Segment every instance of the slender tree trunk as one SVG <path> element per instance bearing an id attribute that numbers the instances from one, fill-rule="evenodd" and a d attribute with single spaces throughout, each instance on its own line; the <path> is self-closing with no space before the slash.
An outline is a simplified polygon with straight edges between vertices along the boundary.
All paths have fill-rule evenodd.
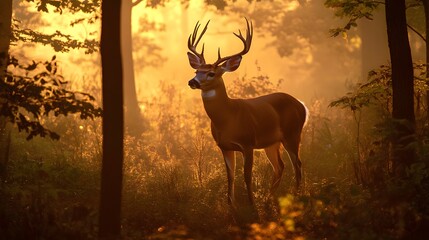
<path id="1" fill-rule="evenodd" d="M 9 55 L 9 49 L 12 32 L 11 26 L 12 12 L 12 0 L 3 0 L 1 4 L 0 11 L 0 81 L 4 81 Z M 10 139 L 10 129 L 7 123 L 7 119 L 0 115 L 0 177 L 5 174 L 9 157 Z M 5 100 L 0 98 L 0 108 Z"/>
<path id="2" fill-rule="evenodd" d="M 143 121 L 137 97 L 135 79 L 133 58 L 132 27 L 132 12 L 133 4 L 132 0 L 124 0 L 122 4 L 121 19 L 121 39 L 123 62 L 124 90 L 124 103 L 125 107 L 124 109 L 125 113 L 124 118 L 125 122 L 125 126 L 127 129 L 129 134 L 136 136 L 140 135 L 144 129 Z"/>
<path id="3" fill-rule="evenodd" d="M 387 34 L 384 30 L 386 26 L 384 9 L 375 9 L 373 20 L 365 19 L 360 19 L 361 23 L 359 25 L 362 41 L 362 78 L 365 79 L 367 78 L 369 72 L 380 67 L 380 65 L 387 64 L 389 60 L 389 51 L 388 47 Z"/>
<path id="4" fill-rule="evenodd" d="M 11 36 L 11 30 L 12 8 L 12 0 L 2 0 L 2 5 L 0 9 L 0 76 L 2 77 L 5 72 L 8 59 L 8 55 Z"/>
<path id="5" fill-rule="evenodd" d="M 428 47 L 429 39 L 429 0 L 422 0 L 424 8 L 425 16 L 425 25 L 426 39 L 425 44 L 426 42 L 426 75 L 427 81 L 429 80 L 429 45 Z M 426 105 L 427 111 L 426 113 L 428 121 L 429 121 L 429 90 L 427 90 L 426 93 Z M 429 88 L 429 82 L 428 82 L 426 82 L 427 87 Z"/>
<path id="6" fill-rule="evenodd" d="M 102 70 L 103 117 L 103 156 L 101 176 L 101 187 L 99 225 L 99 235 L 100 239 L 120 239 L 121 211 L 122 173 L 123 163 L 123 88 L 122 61 L 120 41 L 120 23 L 121 1 L 102 1 L 102 8 L 101 48 Z"/>
<path id="7" fill-rule="evenodd" d="M 413 135 L 415 131 L 414 96 L 414 83 L 412 59 L 407 30 L 405 9 L 405 0 L 386 0 L 385 5 L 387 29 L 388 38 L 392 72 L 392 89 L 393 93 L 392 114 L 393 119 L 397 122 L 396 127 L 397 137 L 395 137 L 394 144 L 395 153 L 394 158 L 395 172 L 400 176 L 404 176 L 406 167 L 413 163 L 415 158 L 414 150 L 408 146 L 413 140 Z M 398 122 L 403 120 L 407 121 L 406 124 Z"/>

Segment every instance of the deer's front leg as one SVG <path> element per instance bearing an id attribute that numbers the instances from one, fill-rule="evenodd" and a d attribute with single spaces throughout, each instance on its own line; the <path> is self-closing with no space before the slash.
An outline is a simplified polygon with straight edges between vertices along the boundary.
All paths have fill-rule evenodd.
<path id="1" fill-rule="evenodd" d="M 235 202 L 234 191 L 235 171 L 236 162 L 235 155 L 234 151 L 228 151 L 222 150 L 222 152 L 226 166 L 228 182 L 228 203 L 233 206 L 234 206 Z"/>
<path id="2" fill-rule="evenodd" d="M 254 204 L 252 188 L 252 178 L 253 158 L 253 149 L 246 149 L 243 151 L 244 161 L 244 175 L 247 191 L 250 204 L 252 205 Z"/>

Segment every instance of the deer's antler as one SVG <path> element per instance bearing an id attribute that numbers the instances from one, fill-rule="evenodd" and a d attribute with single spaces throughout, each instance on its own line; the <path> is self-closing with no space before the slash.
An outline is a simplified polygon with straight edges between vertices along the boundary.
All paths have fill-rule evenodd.
<path id="1" fill-rule="evenodd" d="M 246 34 L 246 38 L 244 38 L 240 30 L 238 34 L 236 33 L 232 33 L 242 41 L 244 45 L 244 49 L 240 52 L 236 54 L 222 58 L 220 52 L 220 48 L 218 48 L 218 60 L 212 65 L 217 66 L 222 63 L 233 57 L 246 54 L 250 49 L 251 44 L 253 35 L 253 26 L 251 21 L 249 25 L 249 21 L 245 17 L 247 26 Z"/>
<path id="2" fill-rule="evenodd" d="M 193 33 L 189 36 L 188 41 L 188 47 L 191 52 L 201 60 L 202 64 L 205 64 L 204 53 L 204 45 L 203 43 L 201 54 L 197 52 L 196 48 L 203 35 L 204 35 L 207 29 L 210 19 L 205 26 L 203 30 L 199 36 L 198 35 L 198 31 L 200 26 L 199 22 L 196 23 Z"/>

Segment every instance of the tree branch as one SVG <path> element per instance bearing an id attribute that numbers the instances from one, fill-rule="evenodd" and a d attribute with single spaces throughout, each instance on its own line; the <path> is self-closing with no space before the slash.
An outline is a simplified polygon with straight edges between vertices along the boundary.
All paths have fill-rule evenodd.
<path id="1" fill-rule="evenodd" d="M 137 0 L 134 2 L 132 2 L 132 7 L 136 6 L 137 5 L 143 1 L 144 0 Z"/>
<path id="2" fill-rule="evenodd" d="M 419 32 L 417 30 L 407 23 L 407 27 L 417 34 L 424 42 L 426 42 L 426 38 Z"/>

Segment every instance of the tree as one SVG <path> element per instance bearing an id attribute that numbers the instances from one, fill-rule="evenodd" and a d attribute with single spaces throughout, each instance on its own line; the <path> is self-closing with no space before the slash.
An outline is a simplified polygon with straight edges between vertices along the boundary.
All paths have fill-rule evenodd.
<path id="1" fill-rule="evenodd" d="M 428 37 L 429 29 L 429 0 L 422 0 L 424 8 L 425 18 L 425 30 L 426 36 L 425 40 L 426 44 L 426 81 L 429 81 L 429 49 L 428 43 L 429 39 Z M 426 96 L 427 114 L 427 118 L 429 121 L 429 90 L 427 90 L 426 92 Z M 429 82 L 427 84 L 429 89 Z"/>
<path id="2" fill-rule="evenodd" d="M 396 146 L 395 163 L 398 165 L 396 170 L 401 175 L 405 175 L 405 168 L 415 161 L 414 151 L 408 146 L 413 140 L 412 136 L 415 132 L 414 96 L 414 84 L 413 67 L 410 47 L 408 37 L 406 17 L 406 9 L 405 0 L 386 0 L 385 5 L 386 18 L 388 39 L 392 73 L 392 117 L 397 120 L 401 121 L 406 120 L 406 123 L 398 123 L 396 129 L 398 132 L 398 138 L 394 142 Z"/>
<path id="3" fill-rule="evenodd" d="M 389 60 L 389 54 L 386 28 L 385 16 L 384 9 L 380 8 L 375 10 L 371 20 L 369 19 L 361 19 L 359 26 L 359 32 L 362 44 L 361 47 L 361 51 L 362 55 L 361 59 L 362 69 L 361 75 L 364 80 L 367 77 L 369 72 L 388 62 Z"/>
<path id="4" fill-rule="evenodd" d="M 327 0 L 324 5 L 336 9 L 336 15 L 340 17 L 348 17 L 348 22 L 344 27 L 336 29 L 332 32 L 336 35 L 349 30 L 353 27 L 357 26 L 357 20 L 363 18 L 372 19 L 374 10 L 381 4 L 385 5 L 386 22 L 391 65 L 392 91 L 392 116 L 395 126 L 395 136 L 393 141 L 394 147 L 394 154 L 393 158 L 394 170 L 399 177 L 404 177 L 406 168 L 414 162 L 415 154 L 411 146 L 415 129 L 414 96 L 414 85 L 413 66 L 407 28 L 415 32 L 415 29 L 407 24 L 406 13 L 406 5 L 405 0 L 386 0 L 384 3 L 370 0 L 359 1 L 347 0 Z"/>
<path id="5" fill-rule="evenodd" d="M 4 79 L 6 73 L 8 58 L 9 47 L 11 36 L 11 32 L 12 6 L 12 0 L 3 1 L 0 11 L 0 79 Z M 9 131 L 6 130 L 6 126 L 7 122 L 5 117 L 0 116 L 0 176 L 5 170 L 5 166 L 7 165 L 8 157 L 9 153 L 8 153 L 10 141 Z M 6 100 L 0 98 L 0 104 L 3 104 Z"/>
<path id="6" fill-rule="evenodd" d="M 132 0 L 125 0 L 122 2 L 121 21 L 121 39 L 123 59 L 124 65 L 123 64 L 124 82 L 124 100 L 125 112 L 124 116 L 125 126 L 127 126 L 130 134 L 137 136 L 141 134 L 143 128 L 142 124 L 143 120 L 138 102 L 136 90 L 135 81 L 133 54 L 132 27 L 132 7 L 142 2 L 139 0 L 133 3 Z"/>
<path id="7" fill-rule="evenodd" d="M 8 1 L 3 1 L 2 6 L 0 10 L 0 75 L 2 78 L 5 73 L 7 64 L 7 59 L 9 48 L 9 47 L 11 36 L 10 32 L 12 16 L 12 0 L 6 0 Z"/>
<path id="8" fill-rule="evenodd" d="M 142 46 L 146 52 L 143 60 L 139 59 L 140 63 L 134 64 L 133 49 L 136 49 L 136 41 L 134 41 L 132 33 L 132 9 L 144 1 L 141 0 L 124 0 L 122 4 L 121 19 L 121 41 L 123 61 L 124 85 L 124 123 L 128 134 L 138 137 L 144 131 L 148 124 L 141 112 L 138 100 L 135 75 L 135 65 L 145 66 L 150 65 L 156 66 L 159 62 L 163 60 L 159 54 L 160 48 L 155 44 L 147 39 L 142 39 L 144 46 Z M 165 0 L 150 0 L 145 3 L 147 7 L 155 8 L 156 7 L 164 4 Z M 143 28 L 152 28 L 151 23 L 146 21 Z M 151 58 L 156 59 L 152 62 L 146 60 Z M 142 45 L 137 43 L 137 46 Z"/>
<path id="9" fill-rule="evenodd" d="M 102 77 L 103 109 L 103 156 L 101 178 L 101 185 L 99 225 L 99 237 L 102 239 L 119 239 L 120 233 L 121 198 L 122 184 L 123 152 L 123 137 L 124 133 L 123 126 L 123 90 L 122 61 L 120 41 L 120 23 L 121 1 L 103 1 L 102 6 L 102 20 L 101 39 Z"/>

